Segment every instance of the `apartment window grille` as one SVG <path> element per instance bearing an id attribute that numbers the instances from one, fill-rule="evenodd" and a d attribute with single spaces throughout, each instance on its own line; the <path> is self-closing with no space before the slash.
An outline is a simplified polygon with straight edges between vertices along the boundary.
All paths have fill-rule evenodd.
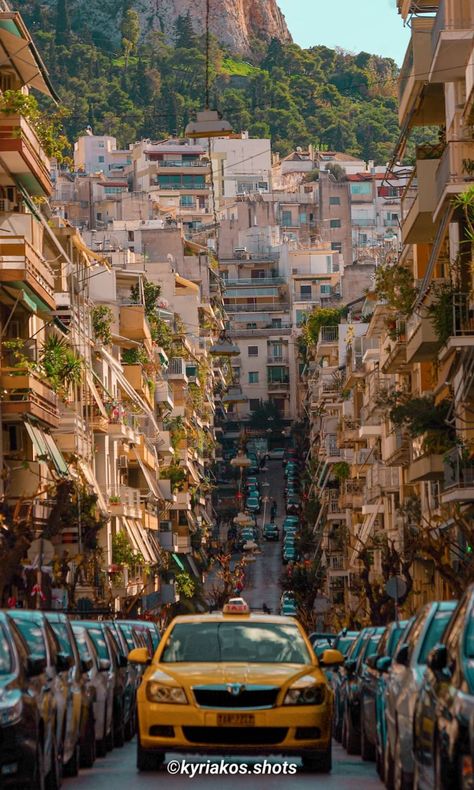
<path id="1" fill-rule="evenodd" d="M 332 205 L 339 205 L 341 204 L 341 200 L 339 196 L 330 196 L 329 200 L 329 204 Z"/>
<path id="2" fill-rule="evenodd" d="M 341 219 L 330 219 L 330 228 L 341 228 Z"/>
<path id="3" fill-rule="evenodd" d="M 251 357 L 258 357 L 258 346 L 249 346 L 248 349 L 248 356 Z"/>

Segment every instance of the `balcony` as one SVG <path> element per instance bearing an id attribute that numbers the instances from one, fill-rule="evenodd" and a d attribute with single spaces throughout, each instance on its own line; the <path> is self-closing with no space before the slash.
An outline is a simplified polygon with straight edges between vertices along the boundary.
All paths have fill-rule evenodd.
<path id="1" fill-rule="evenodd" d="M 255 287 L 264 286 L 272 286 L 285 284 L 288 280 L 286 278 L 278 276 L 273 276 L 275 277 L 251 278 L 226 279 L 224 282 L 224 287 L 247 286 Z"/>
<path id="2" fill-rule="evenodd" d="M 406 367 L 406 325 L 405 321 L 401 319 L 397 319 L 390 336 L 387 336 L 384 343 L 380 361 L 381 365 L 381 369 L 384 374 L 394 374 L 399 372 Z"/>
<path id="3" fill-rule="evenodd" d="M 417 313 L 413 313 L 408 320 L 406 326 L 407 332 L 406 359 L 407 363 L 429 361 L 433 359 L 440 345 L 440 342 L 436 334 L 433 323 L 429 317 L 421 315 Z"/>
<path id="4" fill-rule="evenodd" d="M 318 341 L 318 353 L 324 346 L 333 346 L 334 344 L 338 345 L 339 331 L 339 326 L 330 326 L 322 327 L 319 334 Z"/>
<path id="5" fill-rule="evenodd" d="M 224 308 L 227 313 L 240 313 L 244 312 L 249 314 L 256 313 L 279 312 L 283 312 L 287 313 L 290 307 L 289 302 L 283 301 L 276 301 L 268 302 L 263 300 L 258 302 L 256 301 L 244 303 L 229 303 L 225 297 L 224 302 Z"/>
<path id="6" fill-rule="evenodd" d="M 111 413 L 106 429 L 110 439 L 116 441 L 127 441 L 135 444 L 139 444 L 139 438 L 138 425 L 134 416 L 118 408 L 117 413 Z"/>
<path id="7" fill-rule="evenodd" d="M 176 494 L 176 500 L 171 506 L 171 510 L 191 510 L 191 494 L 187 491 L 178 491 Z"/>
<path id="8" fill-rule="evenodd" d="M 175 357 L 170 359 L 167 371 L 167 379 L 170 380 L 181 381 L 187 383 L 188 379 L 186 373 L 186 362 L 184 358 L 180 357 Z"/>
<path id="9" fill-rule="evenodd" d="M 370 502 L 381 497 L 386 494 L 398 492 L 400 488 L 399 468 L 395 467 L 389 467 L 379 464 L 374 464 L 368 471 L 366 482 L 365 497 L 366 501 Z"/>
<path id="10" fill-rule="evenodd" d="M 189 553 L 192 551 L 191 538 L 189 534 L 186 535 L 178 533 L 175 538 L 176 543 L 174 544 L 177 546 L 176 553 Z"/>
<path id="11" fill-rule="evenodd" d="M 446 203 L 454 197 L 463 192 L 474 183 L 474 141 L 470 140 L 448 142 L 440 159 L 436 173 L 436 203 L 435 214 L 437 215 Z"/>
<path id="12" fill-rule="evenodd" d="M 474 315 L 471 297 L 469 293 L 458 292 L 453 295 L 452 306 L 452 327 L 450 336 L 444 346 L 440 349 L 439 356 L 440 361 L 453 350 L 458 350 L 470 348 L 474 346 Z"/>
<path id="13" fill-rule="evenodd" d="M 159 456 L 163 458 L 170 458 L 174 455 L 174 451 L 172 446 L 171 435 L 170 431 L 160 430 L 158 436 L 156 445 Z"/>
<path id="14" fill-rule="evenodd" d="M 337 434 L 337 443 L 340 448 L 353 448 L 354 444 L 359 441 L 359 433 L 360 421 L 356 420 L 346 419 Z"/>
<path id="15" fill-rule="evenodd" d="M 157 513 L 149 509 L 146 505 L 142 504 L 141 506 L 142 516 L 142 524 L 144 528 L 149 530 L 158 531 L 159 527 L 159 521 Z"/>
<path id="16" fill-rule="evenodd" d="M 167 551 L 177 553 L 178 551 L 178 546 L 177 537 L 175 533 L 171 530 L 159 530 L 159 541 L 162 548 Z"/>
<path id="17" fill-rule="evenodd" d="M 284 381 L 273 381 L 267 382 L 268 392 L 288 392 L 290 388 L 290 383 L 288 379 Z"/>
<path id="18" fill-rule="evenodd" d="M 409 449 L 411 438 L 405 428 L 394 428 L 387 436 L 382 439 L 382 458 L 386 466 L 405 466 L 409 461 Z"/>
<path id="19" fill-rule="evenodd" d="M 10 368 L 2 367 L 0 375 L 0 386 L 3 391 L 1 402 L 1 410 L 3 419 L 20 421 L 23 417 L 32 416 L 40 420 L 47 425 L 56 428 L 59 423 L 58 398 L 49 386 L 32 372 L 23 371 L 18 368 Z"/>
<path id="20" fill-rule="evenodd" d="M 472 460 L 464 457 L 458 448 L 454 448 L 444 459 L 444 489 L 441 495 L 443 504 L 447 504 L 453 502 L 465 502 L 474 500 L 474 464 Z"/>
<path id="21" fill-rule="evenodd" d="M 435 22 L 431 35 L 432 53 L 432 58 L 429 78 L 431 82 L 452 82 L 462 79 L 469 59 L 474 38 L 473 20 L 469 11 L 467 1 L 464 5 L 464 14 L 462 2 L 454 4 L 452 8 L 453 12 L 450 17 L 446 7 L 446 0 L 440 0 Z"/>
<path id="22" fill-rule="evenodd" d="M 109 508 L 111 516 L 123 516 L 133 518 L 141 519 L 142 515 L 140 499 L 140 493 L 139 489 L 123 486 L 114 486 L 109 490 L 108 501 Z"/>
<path id="23" fill-rule="evenodd" d="M 122 336 L 131 340 L 147 343 L 151 347 L 152 340 L 149 325 L 145 313 L 145 306 L 136 304 L 138 305 L 121 305 L 120 310 L 119 332 Z"/>
<path id="24" fill-rule="evenodd" d="M 153 471 L 157 471 L 157 458 L 152 446 L 149 445 L 144 435 L 140 433 L 139 443 L 134 446 L 134 450 L 139 457 L 143 464 Z M 133 453 L 129 453 L 129 465 L 137 465 L 136 457 Z"/>
<path id="25" fill-rule="evenodd" d="M 421 154 L 421 148 L 417 148 L 417 157 L 416 168 L 402 193 L 401 202 L 402 230 L 402 240 L 404 244 L 432 241 L 436 231 L 436 227 L 433 222 L 433 216 L 436 206 L 436 174 L 441 153 L 434 145 L 431 151 L 425 150 L 425 158 L 418 158 Z"/>
<path id="26" fill-rule="evenodd" d="M 142 396 L 149 406 L 153 406 L 153 400 L 150 387 L 150 380 L 145 375 L 143 368 L 141 364 L 123 364 L 123 371 L 126 379 L 136 392 Z"/>
<path id="27" fill-rule="evenodd" d="M 201 170 L 204 174 L 210 171 L 210 162 L 203 160 L 189 160 L 184 159 L 180 160 L 160 160 L 155 163 L 159 170 L 164 172 L 169 168 L 174 174 L 177 169 L 185 171 L 190 169 L 191 173 L 199 173 Z"/>
<path id="28" fill-rule="evenodd" d="M 36 307 L 43 312 L 55 310 L 56 306 L 54 295 L 54 275 L 48 264 L 24 236 L 10 236 L 2 236 L 0 240 L 0 283 L 14 287 L 25 292 L 28 297 L 34 302 Z"/>
<path id="29" fill-rule="evenodd" d="M 423 125 L 439 125 L 445 121 L 444 93 L 442 84 L 435 83 L 428 84 L 431 68 L 432 55 L 431 34 L 434 24 L 434 18 L 413 17 L 411 23 L 412 35 L 399 76 L 399 123 L 402 128 L 408 123 L 408 127 Z"/>
<path id="30" fill-rule="evenodd" d="M 267 357 L 267 365 L 273 365 L 271 364 L 279 365 L 283 365 L 288 366 L 289 362 L 288 354 L 269 354 Z"/>
<path id="31" fill-rule="evenodd" d="M 158 404 L 166 405 L 172 410 L 174 406 L 174 400 L 173 393 L 167 381 L 157 381 L 155 389 L 155 403 Z"/>
<path id="32" fill-rule="evenodd" d="M 342 489 L 340 496 L 340 507 L 343 509 L 347 508 L 356 509 L 361 509 L 364 501 L 364 487 L 362 481 L 354 480 L 345 480 Z"/>
<path id="33" fill-rule="evenodd" d="M 0 121 L 0 157 L 3 169 L 10 175 L 31 194 L 42 197 L 51 195 L 53 188 L 50 176 L 50 163 L 35 132 L 26 119 L 20 116 L 2 114 Z"/>
<path id="34" fill-rule="evenodd" d="M 435 432 L 429 434 L 425 434 L 412 438 L 410 445 L 410 464 L 408 468 L 408 482 L 411 483 L 441 479 L 444 473 L 443 453 L 436 449 L 442 446 L 440 438 Z"/>

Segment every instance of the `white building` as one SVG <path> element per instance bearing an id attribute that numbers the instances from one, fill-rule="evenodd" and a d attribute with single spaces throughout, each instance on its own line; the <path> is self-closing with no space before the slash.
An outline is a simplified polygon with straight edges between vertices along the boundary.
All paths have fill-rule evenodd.
<path id="1" fill-rule="evenodd" d="M 131 164 L 132 158 L 130 150 L 117 149 L 117 141 L 115 137 L 106 135 L 95 135 L 91 132 L 80 137 L 74 144 L 74 162 L 75 170 L 88 174 L 102 172 L 108 177 L 123 177 L 127 167 Z"/>

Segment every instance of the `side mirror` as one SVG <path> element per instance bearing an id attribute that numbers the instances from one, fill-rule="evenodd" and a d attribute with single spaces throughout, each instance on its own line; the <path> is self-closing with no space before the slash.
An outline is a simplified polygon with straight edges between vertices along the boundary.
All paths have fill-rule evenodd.
<path id="1" fill-rule="evenodd" d="M 389 671 L 392 661 L 392 659 L 388 656 L 381 656 L 376 662 L 375 667 L 378 672 L 382 673 L 386 673 Z"/>
<path id="2" fill-rule="evenodd" d="M 348 675 L 355 673 L 354 672 L 356 668 L 357 664 L 356 660 L 346 659 L 343 665 Z"/>
<path id="3" fill-rule="evenodd" d="M 395 662 L 403 666 L 408 666 L 409 654 L 408 656 L 409 645 L 405 642 L 399 649 L 395 657 Z"/>
<path id="4" fill-rule="evenodd" d="M 447 649 L 445 645 L 439 644 L 433 648 L 429 654 L 427 662 L 429 668 L 434 672 L 439 672 L 445 669 L 448 662 L 448 658 Z"/>
<path id="5" fill-rule="evenodd" d="M 99 662 L 99 671 L 104 672 L 109 671 L 111 664 L 110 660 L 108 659 L 100 659 Z"/>
<path id="6" fill-rule="evenodd" d="M 321 666 L 338 666 L 344 663 L 344 657 L 340 651 L 335 649 L 325 649 L 320 658 L 319 657 L 319 662 Z"/>
<path id="7" fill-rule="evenodd" d="M 81 671 L 83 674 L 87 672 L 92 668 L 93 664 L 92 658 L 89 658 L 85 659 L 81 659 L 80 665 L 81 667 Z"/>
<path id="8" fill-rule="evenodd" d="M 144 665 L 148 665 L 151 661 L 149 657 L 148 649 L 145 647 L 140 647 L 132 650 L 128 655 L 128 662 L 132 663 Z"/>
<path id="9" fill-rule="evenodd" d="M 120 668 L 124 668 L 128 667 L 128 661 L 127 657 L 123 654 L 119 653 L 117 657 L 117 666 Z"/>
<path id="10" fill-rule="evenodd" d="M 57 653 L 56 668 L 58 672 L 65 672 L 70 669 L 74 662 L 72 657 L 65 653 L 61 652 Z"/>
<path id="11" fill-rule="evenodd" d="M 45 671 L 47 664 L 46 659 L 41 657 L 33 656 L 29 656 L 27 659 L 27 665 L 26 669 L 29 677 L 35 677 L 41 674 Z"/>

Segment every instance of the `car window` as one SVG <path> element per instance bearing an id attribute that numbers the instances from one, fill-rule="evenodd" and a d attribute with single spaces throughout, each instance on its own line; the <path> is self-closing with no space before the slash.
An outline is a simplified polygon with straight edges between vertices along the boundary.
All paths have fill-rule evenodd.
<path id="1" fill-rule="evenodd" d="M 28 648 L 30 655 L 34 655 L 40 658 L 47 660 L 46 646 L 42 629 L 38 624 L 30 620 L 24 620 L 22 617 L 14 620 L 15 621 L 21 634 L 24 638 Z"/>
<path id="2" fill-rule="evenodd" d="M 160 660 L 164 662 L 243 662 L 311 664 L 311 658 L 303 639 L 298 629 L 294 626 L 275 623 L 205 622 L 201 623 L 177 623 L 171 632 Z"/>
<path id="3" fill-rule="evenodd" d="M 77 645 L 78 645 L 79 655 L 82 660 L 87 660 L 92 659 L 94 662 L 97 656 L 93 643 L 87 638 L 87 633 L 84 628 L 80 628 L 76 629 L 73 625 L 73 629 Z"/>
<path id="4" fill-rule="evenodd" d="M 393 658 L 395 654 L 399 644 L 402 636 L 405 630 L 406 623 L 402 624 L 398 624 L 391 629 L 391 632 L 387 641 L 386 654 L 387 655 Z"/>
<path id="5" fill-rule="evenodd" d="M 361 635 L 355 641 L 351 647 L 348 654 L 348 658 L 351 660 L 356 660 L 360 653 L 363 645 L 365 641 L 365 637 Z"/>
<path id="6" fill-rule="evenodd" d="M 0 675 L 6 675 L 12 672 L 13 668 L 13 658 L 7 634 L 2 624 L 0 626 Z"/>
<path id="7" fill-rule="evenodd" d="M 153 650 L 156 650 L 158 646 L 160 641 L 160 637 L 155 629 L 148 629 L 148 633 L 151 638 L 152 642 Z"/>
<path id="8" fill-rule="evenodd" d="M 28 653 L 28 649 L 23 637 L 19 631 L 15 622 L 10 619 L 9 626 L 10 633 L 18 654 L 19 660 L 24 670 L 27 666 Z"/>
<path id="9" fill-rule="evenodd" d="M 60 649 L 61 651 L 70 657 L 73 657 L 73 652 L 71 644 L 69 638 L 67 627 L 64 623 L 54 622 L 50 624 L 54 632 L 59 643 Z"/>
<path id="10" fill-rule="evenodd" d="M 474 612 L 471 608 L 471 612 L 469 613 L 465 636 L 465 654 L 467 658 L 474 658 Z"/>
<path id="11" fill-rule="evenodd" d="M 418 664 L 426 664 L 429 652 L 430 652 L 437 642 L 441 640 L 452 613 L 448 611 L 438 611 L 432 619 L 430 624 L 424 637 L 423 644 L 418 659 Z"/>
<path id="12" fill-rule="evenodd" d="M 110 660 L 108 647 L 106 641 L 105 636 L 101 628 L 89 627 L 87 629 L 90 636 L 96 648 L 98 655 L 100 659 Z"/>
<path id="13" fill-rule="evenodd" d="M 450 662 L 455 661 L 459 645 L 459 641 L 460 635 L 464 626 L 464 622 L 469 601 L 468 595 L 460 604 L 453 615 L 444 635 L 443 640 L 447 646 L 450 656 Z"/>
<path id="14" fill-rule="evenodd" d="M 133 630 L 131 624 L 123 623 L 119 623 L 119 627 L 126 642 L 128 650 L 134 649 L 135 643 L 133 637 Z"/>
<path id="15" fill-rule="evenodd" d="M 55 666 L 57 659 L 57 655 L 60 650 L 59 643 L 48 621 L 44 623 L 45 632 L 50 656 L 51 664 Z"/>
<path id="16" fill-rule="evenodd" d="M 344 655 L 346 655 L 350 647 L 353 643 L 355 641 L 355 637 L 342 637 L 337 641 L 336 648 Z"/>
<path id="17" fill-rule="evenodd" d="M 428 616 L 429 610 L 425 608 L 415 620 L 411 629 L 404 636 L 404 642 L 407 642 L 409 646 L 408 650 L 409 658 L 410 659 L 424 627 Z"/>

